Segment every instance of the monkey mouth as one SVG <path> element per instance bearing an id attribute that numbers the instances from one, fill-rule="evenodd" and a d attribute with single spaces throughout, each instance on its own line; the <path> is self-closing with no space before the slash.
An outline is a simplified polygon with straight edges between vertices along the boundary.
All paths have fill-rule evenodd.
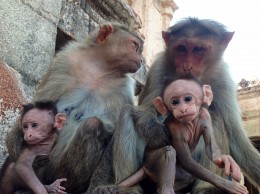
<path id="1" fill-rule="evenodd" d="M 183 115 L 179 117 L 178 118 L 178 119 L 183 120 L 183 119 L 188 121 L 193 120 L 194 114 L 185 114 L 187 115 Z"/>
<path id="2" fill-rule="evenodd" d="M 140 61 L 135 61 L 131 60 L 132 63 L 135 64 L 137 70 L 140 69 L 141 65 Z"/>
<path id="3" fill-rule="evenodd" d="M 137 66 L 138 70 L 141 66 L 141 62 L 139 61 L 130 60 Z"/>
<path id="4" fill-rule="evenodd" d="M 33 145 L 38 143 L 38 140 L 26 140 L 26 143 L 29 145 Z"/>

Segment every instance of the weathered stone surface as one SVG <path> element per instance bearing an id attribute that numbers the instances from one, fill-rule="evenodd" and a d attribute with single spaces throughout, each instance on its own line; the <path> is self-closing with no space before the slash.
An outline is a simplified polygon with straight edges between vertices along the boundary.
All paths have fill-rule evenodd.
<path id="1" fill-rule="evenodd" d="M 18 116 L 20 111 L 21 105 L 22 104 L 26 102 L 26 99 L 22 90 L 20 89 L 22 88 L 19 79 L 19 74 L 16 72 L 6 64 L 0 61 L 0 158 L 2 159 L 6 157 L 7 156 L 6 149 L 5 145 L 4 144 L 5 137 L 8 131 L 9 131 L 16 120 Z M 3 160 L 0 160 L 0 167 L 2 164 Z"/>
<path id="2" fill-rule="evenodd" d="M 26 100 L 20 88 L 21 88 L 18 80 L 16 76 L 18 75 L 17 73 L 6 64 L 0 61 L 0 99 L 2 100 L 1 105 L 1 110 L 0 115 L 4 115 L 4 112 L 10 109 L 15 109 L 20 108 L 22 103 L 25 103 Z"/>
<path id="3" fill-rule="evenodd" d="M 0 34 L 1 38 L 0 45 L 1 50 L 0 57 L 23 76 L 24 83 L 31 85 L 35 85 L 40 79 L 43 74 L 46 70 L 54 54 L 56 34 L 57 32 L 57 25 L 61 4 L 61 0 L 57 0 L 53 1 L 49 0 L 44 2 L 39 0 L 35 1 L 23 0 L 2 0 L 0 6 Z"/>
<path id="4" fill-rule="evenodd" d="M 238 99 L 242 112 L 242 118 L 244 122 L 245 128 L 247 130 L 248 136 L 252 137 L 253 136 L 259 136 L 260 134 L 260 86 L 252 86 L 254 87 L 249 87 L 242 89 L 238 90 Z"/>
<path id="5" fill-rule="evenodd" d="M 67 0 L 63 0 L 61 9 L 60 18 L 58 23 L 58 27 L 67 34 L 79 41 L 84 41 L 85 38 L 89 32 L 90 28 L 90 19 L 88 15 L 82 10 L 77 2 L 73 3 L 71 3 Z M 97 26 L 97 23 L 94 24 Z"/>

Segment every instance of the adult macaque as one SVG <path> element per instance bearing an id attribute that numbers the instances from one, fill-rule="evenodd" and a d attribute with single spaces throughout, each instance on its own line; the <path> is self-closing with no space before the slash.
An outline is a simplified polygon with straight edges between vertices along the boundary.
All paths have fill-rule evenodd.
<path id="1" fill-rule="evenodd" d="M 52 184 L 48 185 L 43 185 L 38 178 L 35 173 L 32 166 L 33 162 L 37 156 L 45 155 L 49 155 L 51 149 L 57 138 L 57 132 L 61 130 L 65 124 L 66 118 L 65 114 L 57 113 L 57 109 L 54 103 L 50 101 L 40 101 L 33 104 L 29 104 L 23 105 L 23 112 L 21 113 L 21 117 L 19 127 L 24 137 L 25 144 L 21 152 L 16 161 L 11 161 L 10 158 L 5 163 L 1 173 L 0 184 L 0 194 L 12 194 L 19 189 L 28 188 L 36 194 L 47 194 L 49 193 L 66 194 L 65 189 L 60 184 L 68 179 L 62 178 L 55 180 Z"/>
<path id="2" fill-rule="evenodd" d="M 161 95 L 164 82 L 164 77 L 173 77 L 191 74 L 196 77 L 204 84 L 210 85 L 214 94 L 214 98 L 212 103 L 209 108 L 217 144 L 221 146 L 221 153 L 231 155 L 241 168 L 244 175 L 249 179 L 251 183 L 258 187 L 260 186 L 260 155 L 251 143 L 244 130 L 239 107 L 237 100 L 236 85 L 233 81 L 230 75 L 227 64 L 223 61 L 223 54 L 234 34 L 226 30 L 225 26 L 215 21 L 209 20 L 201 20 L 194 18 L 187 18 L 170 27 L 167 32 L 163 32 L 163 37 L 166 44 L 166 49 L 158 57 L 152 65 L 149 71 L 146 84 L 142 92 L 139 97 L 139 105 L 144 111 L 139 112 L 131 110 L 123 114 L 129 121 L 121 124 L 120 131 L 114 145 L 114 158 L 120 158 L 120 160 L 114 161 L 114 165 L 116 182 L 119 183 L 138 170 L 142 164 L 142 160 L 146 146 L 150 146 L 154 144 L 160 144 L 167 134 L 167 129 L 162 135 L 162 128 L 153 121 L 157 116 L 152 104 L 152 100 L 156 97 Z M 188 178 L 182 182 L 189 192 L 196 193 L 224 193 L 212 185 L 203 181 L 192 181 Z M 216 166 L 210 164 L 210 162 L 202 150 L 203 146 L 201 141 L 194 151 L 192 155 L 195 160 L 212 171 L 221 174 Z M 130 125 L 131 118 L 134 118 Z M 124 164 L 133 164 L 127 166 Z M 165 146 L 162 143 L 161 147 Z"/>
<path id="3" fill-rule="evenodd" d="M 51 159 L 42 176 L 44 182 L 48 183 L 52 182 L 59 177 L 65 177 L 68 179 L 65 183 L 67 193 L 82 193 L 86 191 L 90 184 L 91 178 L 115 129 L 115 125 L 118 121 L 123 106 L 127 104 L 133 104 L 133 100 L 135 88 L 135 81 L 127 74 L 136 72 L 142 64 L 142 54 L 143 41 L 140 35 L 135 31 L 123 25 L 115 23 L 109 23 L 102 26 L 89 34 L 89 35 L 84 43 L 71 42 L 57 54 L 40 84 L 35 95 L 33 100 L 49 99 L 57 102 L 58 111 L 66 113 L 67 117 L 67 122 L 58 139 L 51 153 Z M 22 147 L 20 143 L 20 132 L 15 127 L 7 137 L 7 144 L 9 153 L 12 158 L 16 158 Z M 105 177 L 100 177 L 99 182 L 103 180 Z M 108 164 L 105 168 L 110 168 Z"/>
<path id="4" fill-rule="evenodd" d="M 248 194 L 246 187 L 236 182 L 225 179 L 215 174 L 194 161 L 191 154 L 196 147 L 202 135 L 204 139 L 206 152 L 210 160 L 220 167 L 225 167 L 225 173 L 227 177 L 232 170 L 235 181 L 241 181 L 240 169 L 229 155 L 221 155 L 220 150 L 213 137 L 212 133 L 213 131 L 210 114 L 206 108 L 211 104 L 213 98 L 213 94 L 209 85 L 202 85 L 192 77 L 186 77 L 177 80 L 171 79 L 166 81 L 164 88 L 162 97 L 156 97 L 153 102 L 157 110 L 161 115 L 168 116 L 166 123 L 171 135 L 172 145 L 176 152 L 178 167 L 182 167 L 194 176 L 209 182 L 218 187 L 230 193 L 244 194 Z M 137 183 L 139 180 L 147 175 L 153 179 L 158 180 L 158 185 L 157 194 L 165 194 L 174 193 L 174 190 L 178 192 L 178 188 L 174 188 L 176 171 L 175 166 L 176 161 L 174 160 L 170 163 L 162 164 L 157 162 L 163 154 L 155 154 L 152 152 L 158 152 L 158 150 L 145 154 L 144 163 L 142 169 L 118 185 L 123 186 L 131 186 Z M 231 165 L 223 161 L 228 161 L 234 163 Z M 181 180 L 180 176 L 176 181 Z M 230 167 L 237 168 L 235 169 L 230 169 Z M 177 173 L 177 175 L 183 176 L 181 174 Z M 156 162 L 158 166 L 156 167 Z"/>

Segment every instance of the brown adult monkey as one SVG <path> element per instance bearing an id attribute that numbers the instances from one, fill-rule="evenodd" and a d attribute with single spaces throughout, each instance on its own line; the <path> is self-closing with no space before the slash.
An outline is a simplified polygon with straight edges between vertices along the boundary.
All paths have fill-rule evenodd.
<path id="1" fill-rule="evenodd" d="M 45 194 L 49 193 L 66 194 L 65 189 L 60 184 L 68 179 L 62 178 L 55 180 L 52 184 L 48 185 L 43 185 L 37 177 L 34 171 L 32 166 L 34 159 L 38 156 L 42 155 L 46 156 L 50 154 L 51 149 L 57 138 L 57 132 L 63 128 L 65 124 L 66 118 L 65 114 L 58 113 L 56 106 L 53 102 L 49 101 L 40 101 L 33 104 L 29 103 L 30 104 L 23 105 L 23 110 L 21 114 L 20 122 L 19 126 L 24 135 L 25 145 L 22 150 L 16 161 L 6 160 L 4 167 L 1 171 L 0 184 L 0 194 L 12 194 L 20 189 L 28 188 L 37 194 Z"/>
<path id="2" fill-rule="evenodd" d="M 196 147 L 201 136 L 203 136 L 205 144 L 205 149 L 209 159 L 221 168 L 225 167 L 225 174 L 228 176 L 232 170 L 233 174 L 233 178 L 237 181 L 241 180 L 240 168 L 236 164 L 230 165 L 230 163 L 235 163 L 233 159 L 227 155 L 222 155 L 213 135 L 213 129 L 210 115 L 206 107 L 208 107 L 211 103 L 213 98 L 213 94 L 209 85 L 202 85 L 192 77 L 187 77 L 179 79 L 170 79 L 166 81 L 164 88 L 162 97 L 156 97 L 153 101 L 158 112 L 168 117 L 166 120 L 166 124 L 171 133 L 172 145 L 176 152 L 177 156 L 177 162 L 179 165 L 175 169 L 175 160 L 171 161 L 172 164 L 160 162 L 161 158 L 165 152 L 161 149 L 145 153 L 143 168 L 129 178 L 120 183 L 121 186 L 132 186 L 147 175 L 158 183 L 157 194 L 174 194 L 174 191 L 178 192 L 178 181 L 182 179 L 182 177 L 178 177 L 175 183 L 175 175 L 182 176 L 182 174 L 178 173 L 175 171 L 182 167 L 194 176 L 211 183 L 218 187 L 231 193 L 244 194 L 248 193 L 246 187 L 234 181 L 234 182 L 223 178 L 217 175 L 200 165 L 192 159 L 191 154 Z M 177 187 L 173 186 L 177 183 Z M 232 166 L 234 169 L 230 169 Z"/>
<path id="3" fill-rule="evenodd" d="M 61 51 L 57 54 L 40 84 L 33 99 L 34 100 L 49 99 L 57 102 L 58 111 L 67 113 L 67 121 L 66 125 L 60 134 L 57 143 L 52 150 L 50 163 L 45 169 L 43 177 L 46 183 L 50 183 L 57 177 L 65 177 L 69 180 L 65 183 L 67 193 L 83 193 L 88 189 L 92 175 L 98 164 L 109 141 L 117 123 L 123 106 L 127 104 L 133 104 L 135 82 L 127 73 L 135 73 L 140 67 L 142 63 L 142 54 L 143 41 L 137 32 L 123 25 L 115 23 L 109 23 L 102 26 L 91 32 L 84 43 L 71 42 Z M 21 148 L 20 142 L 21 138 L 18 130 L 15 127 L 7 137 L 7 144 L 9 153 L 12 158 L 16 158 Z"/>
<path id="4" fill-rule="evenodd" d="M 121 143 L 115 143 L 114 150 L 115 155 L 114 158 L 123 158 L 114 162 L 114 169 L 116 169 L 116 179 L 118 183 L 132 174 L 140 168 L 145 148 L 145 146 L 153 143 L 157 143 L 163 134 L 157 135 L 152 135 L 160 133 L 160 128 L 155 125 L 154 118 L 157 114 L 152 107 L 152 99 L 161 95 L 165 76 L 170 77 L 181 76 L 187 74 L 191 74 L 198 78 L 204 84 L 211 85 L 214 96 L 213 102 L 209 108 L 212 120 L 215 136 L 223 154 L 230 154 L 235 160 L 241 168 L 245 176 L 256 186 L 260 187 L 260 155 L 251 143 L 249 139 L 245 134 L 242 121 L 239 107 L 236 96 L 236 85 L 233 81 L 230 75 L 227 64 L 223 61 L 223 54 L 233 36 L 234 32 L 227 31 L 225 26 L 215 21 L 209 20 L 200 20 L 196 18 L 187 18 L 170 27 L 167 32 L 163 32 L 163 37 L 166 44 L 166 49 L 158 57 L 152 65 L 149 71 L 146 84 L 142 92 L 139 97 L 139 106 L 146 110 L 139 114 L 135 123 L 142 123 L 143 128 L 138 128 L 133 124 L 134 127 L 127 127 L 131 125 L 126 122 L 127 126 L 122 123 L 121 132 L 118 136 Z M 195 185 L 189 184 L 192 187 L 191 192 L 196 193 L 220 193 L 217 189 L 203 181 L 196 181 Z M 192 157 L 211 170 L 215 170 L 203 152 L 199 148 L 204 146 L 198 145 Z M 149 139 L 139 138 L 140 134 L 145 134 L 153 138 L 150 142 Z M 126 162 L 135 165 L 125 167 Z M 131 147 L 126 153 L 125 150 L 129 147 Z M 126 139 L 125 134 L 129 134 Z M 153 128 L 150 123 L 154 124 Z M 131 111 L 129 115 L 133 115 Z M 125 116 L 127 119 L 127 112 Z"/>

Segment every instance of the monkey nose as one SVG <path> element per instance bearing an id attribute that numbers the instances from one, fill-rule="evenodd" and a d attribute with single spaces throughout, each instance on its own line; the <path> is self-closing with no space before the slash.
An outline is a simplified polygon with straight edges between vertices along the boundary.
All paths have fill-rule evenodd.
<path id="1" fill-rule="evenodd" d="M 26 139 L 29 140 L 31 140 L 29 139 L 33 136 L 30 134 L 28 135 L 27 135 Z"/>
<path id="2" fill-rule="evenodd" d="M 190 62 L 186 62 L 183 67 L 184 69 L 184 71 L 190 71 L 192 68 L 192 64 Z"/>
<path id="3" fill-rule="evenodd" d="M 187 112 L 187 108 L 182 109 L 181 111 L 183 114 Z"/>
<path id="4" fill-rule="evenodd" d="M 184 71 L 186 72 L 190 72 L 192 68 L 192 66 L 186 65 L 188 66 L 184 66 Z"/>

